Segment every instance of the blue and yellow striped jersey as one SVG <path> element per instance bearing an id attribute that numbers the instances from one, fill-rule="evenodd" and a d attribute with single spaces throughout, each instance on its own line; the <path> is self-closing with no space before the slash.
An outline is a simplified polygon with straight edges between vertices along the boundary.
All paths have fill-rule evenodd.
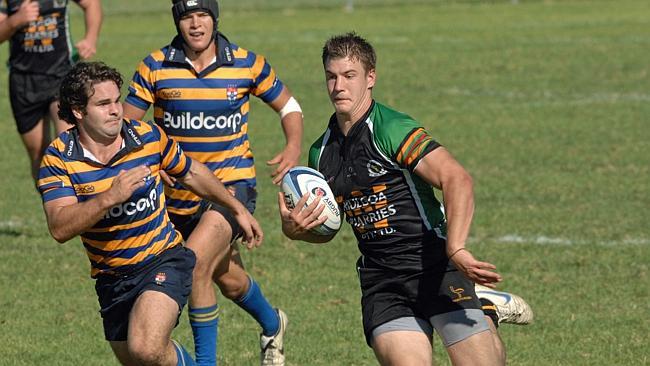
<path id="1" fill-rule="evenodd" d="M 207 165 L 225 185 L 243 181 L 252 187 L 256 184 L 254 163 L 247 133 L 251 94 L 268 103 L 276 99 L 282 90 L 283 85 L 265 58 L 232 44 L 222 35 L 218 33 L 216 62 L 202 72 L 196 73 L 184 54 L 181 38 L 177 36 L 170 45 L 152 53 L 139 64 L 131 82 L 126 102 L 145 110 L 154 104 L 154 118 L 157 124 L 179 143 L 188 156 Z M 199 198 L 178 184 L 171 189 L 166 188 L 169 212 L 186 216 L 197 211 Z"/>
<path id="2" fill-rule="evenodd" d="M 124 139 L 123 148 L 105 165 L 86 157 L 80 144 L 78 130 L 74 128 L 63 133 L 46 150 L 39 173 L 38 188 L 45 203 L 63 197 L 76 197 L 79 202 L 84 202 L 109 189 L 115 177 L 121 171 L 144 165 L 148 166 L 152 173 L 145 186 L 139 189 L 126 201 L 110 208 L 101 220 L 80 236 L 91 263 L 91 278 L 103 272 L 122 272 L 147 262 L 163 251 L 181 243 L 182 237 L 173 227 L 167 215 L 163 186 L 159 173 L 161 169 L 176 177 L 184 176 L 190 168 L 191 160 L 185 156 L 177 143 L 167 137 L 157 125 L 133 120 L 124 120 L 121 134 Z"/>

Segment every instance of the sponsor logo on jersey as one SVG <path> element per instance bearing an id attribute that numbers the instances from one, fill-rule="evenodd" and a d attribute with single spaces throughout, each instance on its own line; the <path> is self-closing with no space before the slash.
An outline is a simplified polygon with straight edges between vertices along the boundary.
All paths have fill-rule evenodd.
<path id="1" fill-rule="evenodd" d="M 227 62 L 231 62 L 232 60 L 232 54 L 230 48 L 228 46 L 224 48 L 224 52 Z"/>
<path id="2" fill-rule="evenodd" d="M 169 128 L 179 130 L 231 130 L 233 134 L 239 132 L 242 120 L 242 115 L 238 112 L 229 116 L 215 116 L 207 115 L 203 112 L 198 113 L 198 114 L 190 112 L 182 112 L 177 114 L 173 114 L 169 112 L 164 112 L 163 119 L 163 124 L 165 128 Z"/>
<path id="3" fill-rule="evenodd" d="M 66 155 L 71 158 L 74 145 L 74 141 L 75 140 L 71 139 L 68 144 L 68 148 L 66 152 Z"/>
<path id="4" fill-rule="evenodd" d="M 154 211 L 156 208 L 157 198 L 158 198 L 155 185 L 153 185 L 152 190 L 148 193 L 148 197 L 143 197 L 135 201 L 128 201 L 121 204 L 116 205 L 110 208 L 103 218 L 107 219 L 112 218 L 116 218 L 120 217 L 124 215 L 128 216 L 132 216 L 145 211 Z"/>
<path id="5" fill-rule="evenodd" d="M 127 131 L 128 133 L 134 141 L 138 146 L 142 144 L 141 140 L 139 138 L 130 127 L 129 129 L 128 127 Z"/>
<path id="6" fill-rule="evenodd" d="M 82 185 L 78 186 L 75 186 L 75 192 L 78 194 L 87 194 L 95 192 L 95 187 L 92 185 Z"/>
<path id="7" fill-rule="evenodd" d="M 158 92 L 161 98 L 170 100 L 171 99 L 181 99 L 182 97 L 182 93 L 180 90 L 176 89 L 163 89 Z"/>
<path id="8" fill-rule="evenodd" d="M 370 159 L 367 164 L 366 166 L 370 177 L 378 177 L 383 175 L 387 173 L 387 172 L 383 167 L 381 163 L 375 160 L 371 159 Z"/>

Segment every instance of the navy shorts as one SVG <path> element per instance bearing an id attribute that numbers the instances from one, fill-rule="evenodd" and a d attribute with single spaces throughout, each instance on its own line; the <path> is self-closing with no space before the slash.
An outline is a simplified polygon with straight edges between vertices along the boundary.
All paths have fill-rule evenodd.
<path id="1" fill-rule="evenodd" d="M 101 308 L 100 313 L 103 319 L 105 338 L 109 341 L 127 341 L 129 314 L 138 296 L 148 290 L 164 293 L 177 302 L 179 309 L 179 316 L 189 297 L 192 285 L 192 273 L 196 259 L 193 251 L 181 245 L 166 250 L 151 261 L 127 274 L 102 274 L 98 275 L 95 286 Z"/>
<path id="2" fill-rule="evenodd" d="M 475 309 L 481 309 L 481 304 L 474 290 L 474 284 L 459 271 L 450 264 L 441 270 L 437 271 L 428 270 L 419 272 L 394 272 L 386 269 L 362 267 L 360 259 L 357 264 L 362 293 L 361 299 L 364 332 L 368 345 L 371 345 L 372 332 L 376 327 L 393 320 L 406 317 L 413 317 L 423 319 L 429 319 L 434 316 L 460 310 Z"/>
<path id="3" fill-rule="evenodd" d="M 20 134 L 24 134 L 32 130 L 40 120 L 49 115 L 49 108 L 52 103 L 58 100 L 58 96 L 59 88 L 62 77 L 57 76 L 25 73 L 12 71 L 9 76 L 9 88 L 10 102 L 17 129 Z"/>
<path id="4" fill-rule="evenodd" d="M 224 217 L 231 227 L 232 234 L 231 241 L 241 236 L 243 232 L 235 218 L 228 209 L 216 203 L 206 200 L 202 200 L 198 211 L 191 215 L 180 215 L 169 213 L 169 216 L 174 226 L 182 235 L 185 241 L 189 236 L 198 224 L 203 213 L 209 210 L 213 210 L 218 212 Z M 237 183 L 226 187 L 231 190 L 234 190 L 234 197 L 241 202 L 248 210 L 252 215 L 255 211 L 257 194 L 255 188 L 251 187 L 244 183 Z"/>

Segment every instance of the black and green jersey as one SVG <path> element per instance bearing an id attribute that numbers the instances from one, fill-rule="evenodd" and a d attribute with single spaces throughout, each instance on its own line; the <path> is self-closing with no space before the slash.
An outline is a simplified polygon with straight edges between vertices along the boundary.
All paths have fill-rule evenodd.
<path id="1" fill-rule="evenodd" d="M 76 50 L 73 46 L 70 34 L 68 15 L 68 0 L 38 0 L 39 6 L 39 17 L 15 32 L 10 41 L 10 54 L 9 63 L 11 70 L 25 73 L 44 74 L 54 76 L 63 76 L 70 70 L 76 57 Z M 23 0 L 0 0 L 0 13 L 10 17 L 17 12 Z M 81 0 L 72 0 L 77 3 Z"/>
<path id="2" fill-rule="evenodd" d="M 432 187 L 413 172 L 420 159 L 440 145 L 412 118 L 374 101 L 369 110 L 350 130 L 347 136 L 343 135 L 337 123 L 335 115 L 331 117 L 327 130 L 312 146 L 309 153 L 309 166 L 321 172 L 326 178 L 357 238 L 363 260 L 386 268 L 419 270 L 434 267 L 444 254 L 446 226 L 443 210 L 433 191 Z"/>

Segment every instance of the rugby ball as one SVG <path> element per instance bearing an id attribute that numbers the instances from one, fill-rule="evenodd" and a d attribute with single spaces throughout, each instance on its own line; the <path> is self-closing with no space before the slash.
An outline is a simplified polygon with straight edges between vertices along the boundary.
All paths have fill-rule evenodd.
<path id="1" fill-rule="evenodd" d="M 329 186 L 321 173 L 308 167 L 300 166 L 296 166 L 288 171 L 283 178 L 281 187 L 284 194 L 285 203 L 289 209 L 293 209 L 304 194 L 308 192 L 310 195 L 305 205 L 309 205 L 317 196 L 321 196 L 321 205 L 325 205 L 322 215 L 327 216 L 327 221 L 311 230 L 312 233 L 325 236 L 334 234 L 340 229 L 341 223 L 341 216 L 340 209 Z"/>

